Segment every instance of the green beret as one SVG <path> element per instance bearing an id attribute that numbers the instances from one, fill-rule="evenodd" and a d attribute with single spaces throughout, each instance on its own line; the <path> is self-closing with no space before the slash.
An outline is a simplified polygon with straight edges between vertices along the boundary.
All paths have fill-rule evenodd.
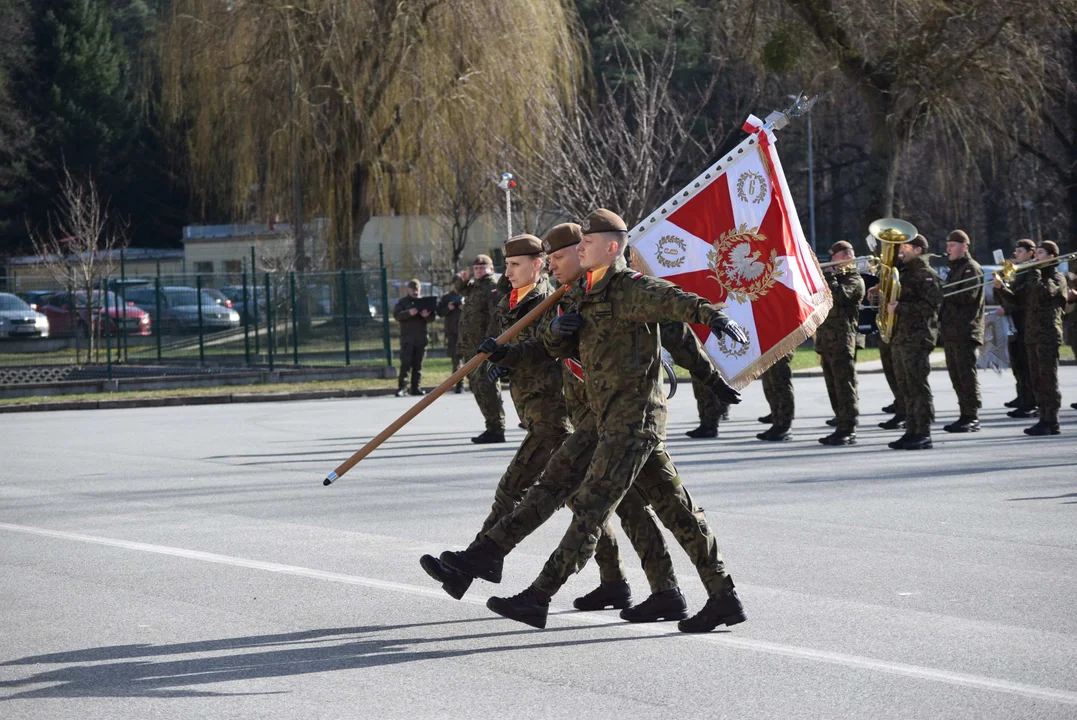
<path id="1" fill-rule="evenodd" d="M 521 234 L 514 237 L 507 241 L 504 247 L 504 253 L 506 258 L 521 256 L 533 256 L 543 254 L 543 245 L 539 238 L 529 234 Z"/>
<path id="2" fill-rule="evenodd" d="M 600 208 L 590 213 L 581 223 L 581 230 L 582 234 L 589 234 L 605 232 L 627 232 L 627 227 L 622 218 L 618 215 L 607 209 Z"/>
<path id="3" fill-rule="evenodd" d="M 1030 239 L 1025 238 L 1017 241 L 1015 247 L 1019 248 L 1023 248 L 1030 251 L 1034 251 L 1036 249 L 1036 245 L 1034 241 Z"/>
<path id="4" fill-rule="evenodd" d="M 925 252 L 929 250 L 929 245 L 927 239 L 921 234 L 917 234 L 915 237 L 907 241 L 907 244 L 917 247 L 921 248 Z"/>
<path id="5" fill-rule="evenodd" d="M 962 230 L 958 229 L 951 232 L 947 237 L 947 242 L 956 242 L 969 245 L 971 241 L 968 235 Z"/>
<path id="6" fill-rule="evenodd" d="M 471 265 L 484 265 L 491 266 L 493 265 L 493 261 L 490 256 L 483 254 L 479 254 L 475 259 Z"/>
<path id="7" fill-rule="evenodd" d="M 831 246 L 830 250 L 830 254 L 833 255 L 839 252 L 846 251 L 852 252 L 853 248 L 852 244 L 846 241 L 842 240 L 835 243 Z"/>
<path id="8" fill-rule="evenodd" d="M 552 228 L 547 234 L 543 243 L 543 248 L 546 253 L 552 253 L 562 249 L 568 247 L 578 244 L 582 238 L 582 234 L 580 225 L 573 223 L 563 223 Z"/>
<path id="9" fill-rule="evenodd" d="M 1042 241 L 1039 247 L 1043 249 L 1047 252 L 1053 256 L 1058 256 L 1059 253 L 1059 249 L 1056 243 L 1052 241 Z"/>

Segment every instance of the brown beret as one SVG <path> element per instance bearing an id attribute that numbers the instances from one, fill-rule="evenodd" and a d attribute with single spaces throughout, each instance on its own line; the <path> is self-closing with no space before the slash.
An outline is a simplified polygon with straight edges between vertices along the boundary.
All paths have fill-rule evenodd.
<path id="1" fill-rule="evenodd" d="M 547 253 L 552 253 L 562 249 L 568 247 L 578 244 L 582 238 L 582 234 L 580 226 L 574 223 L 563 223 L 552 228 L 547 234 L 543 243 L 543 250 Z"/>
<path id="2" fill-rule="evenodd" d="M 471 265 L 493 265 L 493 262 L 490 256 L 483 254 L 479 254 L 475 259 Z"/>
<path id="3" fill-rule="evenodd" d="M 421 289 L 421 282 L 417 279 L 412 279 L 406 282 L 406 286 L 410 288 Z"/>
<path id="4" fill-rule="evenodd" d="M 956 242 L 969 245 L 971 241 L 968 235 L 962 230 L 958 229 L 951 232 L 947 237 L 947 242 Z"/>
<path id="5" fill-rule="evenodd" d="M 526 234 L 521 234 L 509 239 L 504 246 L 504 253 L 506 258 L 521 256 L 532 256 L 539 255 L 543 253 L 542 241 L 534 235 Z"/>
<path id="6" fill-rule="evenodd" d="M 831 246 L 830 250 L 830 254 L 833 255 L 839 252 L 845 251 L 852 252 L 853 248 L 852 244 L 846 241 L 842 240 L 835 243 Z"/>
<path id="7" fill-rule="evenodd" d="M 604 232 L 627 232 L 627 227 L 622 218 L 618 215 L 607 209 L 601 208 L 590 213 L 581 223 L 581 230 L 582 234 L 588 234 Z"/>
<path id="8" fill-rule="evenodd" d="M 1043 249 L 1051 255 L 1056 256 L 1059 254 L 1059 249 L 1056 243 L 1052 241 L 1042 241 L 1039 247 Z"/>
<path id="9" fill-rule="evenodd" d="M 1034 241 L 1026 238 L 1027 239 L 1021 239 L 1016 242 L 1015 247 L 1019 248 L 1023 248 L 1030 251 L 1035 250 L 1036 246 Z"/>
<path id="10" fill-rule="evenodd" d="M 915 237 L 907 241 L 907 244 L 911 245 L 915 247 L 920 247 L 924 251 L 928 251 L 929 247 L 927 239 L 921 234 L 917 234 Z"/>

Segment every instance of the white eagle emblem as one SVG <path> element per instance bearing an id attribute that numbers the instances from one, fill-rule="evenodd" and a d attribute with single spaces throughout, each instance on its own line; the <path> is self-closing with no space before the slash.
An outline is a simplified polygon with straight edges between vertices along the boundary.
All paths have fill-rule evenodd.
<path id="1" fill-rule="evenodd" d="M 711 271 L 709 277 L 716 281 L 726 292 L 731 301 L 738 303 L 753 302 L 766 295 L 783 273 L 778 267 L 777 249 L 770 249 L 769 256 L 765 256 L 766 248 L 753 249 L 753 245 L 765 245 L 767 238 L 759 232 L 759 228 L 742 224 L 723 233 L 712 244 L 712 248 L 708 253 L 708 264 Z"/>
<path id="2" fill-rule="evenodd" d="M 761 254 L 758 250 L 753 252 L 749 243 L 745 242 L 734 247 L 728 254 L 724 269 L 728 277 L 733 280 L 739 277 L 742 282 L 750 282 L 762 275 L 766 268 L 764 263 L 758 261 Z"/>

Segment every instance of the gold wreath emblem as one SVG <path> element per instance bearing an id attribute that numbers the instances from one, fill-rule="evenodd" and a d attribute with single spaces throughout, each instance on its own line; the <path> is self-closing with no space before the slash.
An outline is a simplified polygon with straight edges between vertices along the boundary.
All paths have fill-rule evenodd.
<path id="1" fill-rule="evenodd" d="M 762 203 L 765 199 L 767 194 L 767 183 L 763 176 L 756 172 L 752 171 L 746 171 L 739 176 L 737 183 L 737 194 L 739 199 L 744 202 L 751 202 L 754 204 Z"/>
<path id="2" fill-rule="evenodd" d="M 741 357 L 746 355 L 751 345 L 751 335 L 747 328 L 742 328 L 748 337 L 748 342 L 742 345 L 733 342 L 723 333 L 717 333 L 718 350 L 724 355 L 728 357 Z"/>
<path id="3" fill-rule="evenodd" d="M 777 269 L 777 251 L 772 249 L 769 258 L 761 258 L 761 250 L 753 250 L 753 245 L 764 243 L 767 238 L 758 232 L 759 228 L 749 228 L 743 225 L 725 232 L 714 242 L 708 258 L 712 278 L 738 303 L 753 302 L 766 295 L 783 273 Z"/>
<path id="4" fill-rule="evenodd" d="M 672 235 L 664 236 L 658 241 L 657 246 L 656 260 L 662 266 L 666 268 L 676 268 L 680 267 L 685 263 L 688 250 L 687 245 L 683 239 Z"/>

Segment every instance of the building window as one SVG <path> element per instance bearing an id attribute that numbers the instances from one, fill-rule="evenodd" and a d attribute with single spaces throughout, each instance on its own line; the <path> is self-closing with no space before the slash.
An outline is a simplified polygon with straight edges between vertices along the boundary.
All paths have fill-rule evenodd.
<path id="1" fill-rule="evenodd" d="M 240 277 L 243 270 L 243 265 L 242 261 L 236 260 L 226 260 L 224 263 L 224 272 L 228 275 L 230 280 L 236 280 Z"/>
<path id="2" fill-rule="evenodd" d="M 194 262 L 196 274 L 212 274 L 214 271 L 213 261 Z"/>

